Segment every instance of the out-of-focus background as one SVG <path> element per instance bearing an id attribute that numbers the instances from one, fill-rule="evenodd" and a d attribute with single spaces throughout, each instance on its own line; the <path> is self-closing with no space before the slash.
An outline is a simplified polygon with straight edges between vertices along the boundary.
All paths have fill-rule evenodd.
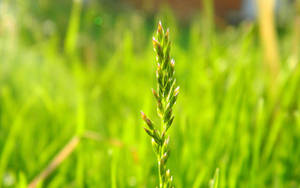
<path id="1" fill-rule="evenodd" d="M 157 123 L 155 102 L 150 90 L 155 86 L 155 62 L 151 40 L 159 20 L 170 29 L 170 36 L 173 44 L 171 53 L 176 62 L 176 77 L 181 89 L 175 108 L 175 120 L 170 132 L 171 155 L 168 163 L 176 187 L 207 187 L 219 167 L 219 187 L 276 187 L 295 188 L 300 186 L 300 69 L 299 65 L 300 25 L 300 2 L 295 0 L 152 0 L 0 0 L 0 187 L 155 187 L 158 182 L 156 161 L 149 137 L 145 134 L 139 110 L 143 110 Z"/>

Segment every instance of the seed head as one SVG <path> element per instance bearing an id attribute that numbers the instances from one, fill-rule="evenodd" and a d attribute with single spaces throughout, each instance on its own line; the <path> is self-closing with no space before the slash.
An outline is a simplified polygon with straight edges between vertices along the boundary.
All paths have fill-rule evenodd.
<path id="1" fill-rule="evenodd" d="M 173 120 L 174 120 L 174 116 L 172 117 L 170 117 L 172 118 L 168 121 L 166 130 L 168 130 L 172 124 Z"/>
<path id="2" fill-rule="evenodd" d="M 168 41 L 169 39 L 169 28 L 167 28 L 165 35 L 165 41 Z"/>
<path id="3" fill-rule="evenodd" d="M 157 31 L 158 35 L 163 35 L 163 29 L 161 21 L 159 21 L 158 26 L 158 27 Z"/>
<path id="4" fill-rule="evenodd" d="M 165 152 L 162 157 L 161 160 L 161 164 L 166 164 L 167 161 L 169 156 L 167 152 Z"/>
<path id="5" fill-rule="evenodd" d="M 166 176 L 169 177 L 170 177 L 170 172 L 169 168 L 166 172 Z"/>
<path id="6" fill-rule="evenodd" d="M 168 135 L 168 138 L 165 140 L 164 145 L 164 146 L 168 146 L 170 138 Z"/>
<path id="7" fill-rule="evenodd" d="M 154 126 L 151 120 L 148 118 L 147 117 L 144 113 L 144 112 L 141 111 L 141 114 L 142 118 L 151 130 L 155 129 L 154 128 Z"/>
<path id="8" fill-rule="evenodd" d="M 174 67 L 175 65 L 175 60 L 173 59 L 171 59 L 171 66 Z"/>
<path id="9" fill-rule="evenodd" d="M 169 28 L 165 32 L 164 30 L 160 21 L 159 20 L 156 36 L 152 38 L 153 47 L 156 54 L 156 61 L 157 67 L 156 71 L 157 89 L 152 89 L 152 92 L 157 102 L 157 112 L 159 116 L 162 121 L 161 126 L 161 131 L 158 131 L 155 127 L 152 121 L 142 112 L 141 113 L 142 119 L 144 120 L 148 127 L 144 128 L 146 132 L 151 138 L 152 146 L 157 156 L 158 162 L 160 181 L 160 187 L 169 188 L 173 187 L 172 182 L 173 178 L 170 174 L 170 170 L 167 169 L 166 163 L 169 157 L 170 150 L 169 149 L 169 138 L 167 134 L 168 129 L 172 124 L 174 117 L 172 113 L 172 108 L 176 101 L 177 97 L 179 93 L 179 87 L 176 86 L 176 82 L 174 76 L 175 61 L 171 58 L 170 54 L 171 46 L 171 41 L 169 41 Z"/>
<path id="10" fill-rule="evenodd" d="M 147 119 L 147 118 L 143 111 L 141 111 L 141 116 L 143 120 Z"/>
<path id="11" fill-rule="evenodd" d="M 144 128 L 144 129 L 149 136 L 153 137 L 153 135 L 151 131 L 146 128 Z"/>
<path id="12" fill-rule="evenodd" d="M 156 142 L 154 138 L 151 139 L 152 145 L 152 146 L 156 154 L 159 154 L 159 151 L 160 147 Z"/>
<path id="13" fill-rule="evenodd" d="M 179 92 L 180 87 L 179 86 L 175 89 L 174 94 L 174 96 L 176 96 L 180 93 Z"/>
<path id="14" fill-rule="evenodd" d="M 156 91 L 152 88 L 152 92 L 157 101 L 161 100 L 160 99 Z"/>
<path id="15" fill-rule="evenodd" d="M 159 43 L 154 36 L 152 39 L 152 42 L 155 49 L 158 44 L 159 46 Z"/>

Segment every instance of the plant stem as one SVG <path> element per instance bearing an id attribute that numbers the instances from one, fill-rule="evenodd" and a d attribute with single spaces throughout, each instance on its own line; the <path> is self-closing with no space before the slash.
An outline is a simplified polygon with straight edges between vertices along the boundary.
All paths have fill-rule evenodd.
<path id="1" fill-rule="evenodd" d="M 156 53 L 156 60 L 157 68 L 156 72 L 157 84 L 157 91 L 152 90 L 153 94 L 157 101 L 157 111 L 158 115 L 161 119 L 160 130 L 156 129 L 153 122 L 142 112 L 142 118 L 145 122 L 149 128 L 144 128 L 146 132 L 152 139 L 152 145 L 155 152 L 157 156 L 158 165 L 159 185 L 160 188 L 171 188 L 173 179 L 170 175 L 170 170 L 167 169 L 166 164 L 167 160 L 169 156 L 169 136 L 167 139 L 166 136 L 167 132 L 173 121 L 174 117 L 172 113 L 172 108 L 176 101 L 179 91 L 179 87 L 176 88 L 176 81 L 174 77 L 174 68 L 175 64 L 174 60 L 170 58 L 170 50 L 171 44 L 169 40 L 169 30 L 167 29 L 165 33 L 160 21 L 159 23 L 156 38 L 153 37 L 153 42 L 154 50 Z"/>

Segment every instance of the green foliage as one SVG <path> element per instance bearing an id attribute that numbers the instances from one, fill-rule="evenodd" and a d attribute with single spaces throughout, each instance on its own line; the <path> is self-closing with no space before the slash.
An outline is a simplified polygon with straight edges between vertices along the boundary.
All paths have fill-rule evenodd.
<path id="1" fill-rule="evenodd" d="M 156 84 L 154 69 L 152 43 L 151 39 L 154 21 L 136 12 L 119 11 L 115 15 L 103 4 L 92 1 L 83 1 L 82 7 L 71 13 L 71 1 L 19 1 L 29 5 L 18 9 L 19 3 L 4 4 L 11 1 L 0 1 L 0 170 L 0 187 L 26 187 L 42 171 L 73 136 L 83 135 L 90 130 L 100 135 L 95 139 L 83 138 L 76 149 L 39 186 L 44 187 L 155 187 L 157 183 L 157 167 L 150 142 L 141 128 L 140 109 L 146 110 L 154 122 L 159 122 L 153 104 L 157 101 L 148 90 L 149 86 Z M 176 76 L 180 89 L 180 99 L 176 103 L 173 114 L 176 118 L 168 132 L 172 141 L 169 143 L 172 153 L 168 160 L 168 166 L 174 178 L 174 187 L 208 187 L 217 167 L 221 170 L 216 175 L 213 182 L 218 182 L 218 187 L 297 187 L 300 183 L 300 100 L 298 96 L 300 89 L 299 51 L 294 50 L 292 44 L 298 44 L 291 25 L 286 27 L 279 37 L 281 63 L 279 82 L 275 93 L 270 93 L 272 84 L 265 73 L 262 61 L 261 49 L 256 24 L 243 24 L 235 28 L 229 27 L 209 33 L 205 30 L 205 18 L 196 18 L 189 24 L 183 25 L 174 17 L 165 17 L 176 22 L 171 25 L 163 20 L 171 28 L 173 41 L 172 54 L 176 60 Z M 68 24 L 67 20 L 72 20 L 69 15 L 75 15 L 80 23 Z M 101 25 L 95 23 L 95 19 L 102 19 Z"/>
<path id="2" fill-rule="evenodd" d="M 210 188 L 218 188 L 219 178 L 219 169 L 216 169 L 216 171 L 214 177 L 210 182 Z"/>

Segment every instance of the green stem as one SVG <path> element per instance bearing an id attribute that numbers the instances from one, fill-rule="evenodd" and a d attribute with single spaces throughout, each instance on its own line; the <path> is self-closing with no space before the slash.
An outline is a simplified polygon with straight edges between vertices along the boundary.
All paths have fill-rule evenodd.
<path id="1" fill-rule="evenodd" d="M 159 178 L 159 182 L 160 188 L 163 188 L 163 180 L 161 174 L 161 163 L 160 162 L 161 154 L 159 154 L 158 159 L 158 168 Z"/>
<path id="2" fill-rule="evenodd" d="M 165 173 L 161 171 L 162 167 L 162 165 L 165 165 L 160 163 L 162 162 L 160 162 L 163 156 L 163 144 L 164 142 L 163 135 L 162 135 L 165 129 L 163 118 L 161 118 L 161 140 L 162 142 L 160 146 L 158 158 L 158 171 L 159 175 L 160 187 L 161 188 L 165 187 L 164 182 L 162 175 L 162 173 Z M 163 115 L 165 112 L 165 103 L 163 98 L 162 102 L 163 108 Z"/>

